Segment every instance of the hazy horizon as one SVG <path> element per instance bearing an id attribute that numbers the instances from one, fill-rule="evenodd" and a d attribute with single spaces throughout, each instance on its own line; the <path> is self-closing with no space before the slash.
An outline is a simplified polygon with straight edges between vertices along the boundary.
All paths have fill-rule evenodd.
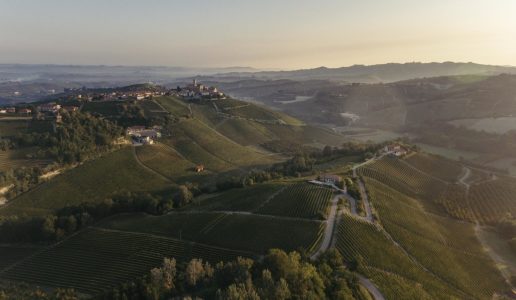
<path id="1" fill-rule="evenodd" d="M 215 67 L 241 66 L 262 69 L 305 69 L 323 66 L 331 68 L 363 64 L 454 61 L 496 65 L 516 65 L 516 19 L 511 15 L 516 9 L 516 2 L 508 0 L 497 1 L 496 5 L 482 0 L 435 1 L 431 3 L 416 3 L 406 0 L 395 0 L 388 3 L 369 0 L 358 3 L 334 0 L 315 3 L 311 1 L 284 1 L 272 4 L 270 0 L 256 3 L 226 0 L 215 3 L 207 1 L 169 1 L 155 0 L 145 4 L 135 1 L 104 1 L 95 0 L 86 2 L 21 0 L 0 2 L 0 26 L 11 29 L 0 32 L 0 63 L 77 65 Z"/>

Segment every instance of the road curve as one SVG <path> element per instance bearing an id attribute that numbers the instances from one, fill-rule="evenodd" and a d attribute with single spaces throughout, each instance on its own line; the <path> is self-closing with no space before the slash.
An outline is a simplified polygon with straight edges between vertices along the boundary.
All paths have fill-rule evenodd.
<path id="1" fill-rule="evenodd" d="M 326 225 L 324 233 L 324 237 L 318 249 L 315 253 L 311 255 L 311 259 L 315 259 L 321 254 L 330 248 L 335 228 L 338 203 L 339 198 L 341 195 L 340 193 L 335 195 L 331 201 L 331 205 L 330 212 L 326 221 Z"/>
<path id="2" fill-rule="evenodd" d="M 373 297 L 376 300 L 386 300 L 378 289 L 370 280 L 365 277 L 361 275 L 357 274 L 358 280 L 359 278 L 359 283 L 365 287 Z"/>

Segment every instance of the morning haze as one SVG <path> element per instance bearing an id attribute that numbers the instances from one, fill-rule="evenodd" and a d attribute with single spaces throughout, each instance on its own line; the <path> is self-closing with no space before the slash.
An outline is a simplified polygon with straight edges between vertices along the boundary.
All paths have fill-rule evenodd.
<path id="1" fill-rule="evenodd" d="M 0 299 L 74 300 L 93 299 L 118 300 L 206 299 L 211 300 L 435 300 L 516 300 L 516 31 L 516 0 L 358 0 L 210 0 L 0 0 Z"/>
<path id="2" fill-rule="evenodd" d="M 364 64 L 415 61 L 471 61 L 488 64 L 516 64 L 516 19 L 513 15 L 516 5 L 512 0 L 486 1 L 481 0 L 427 1 L 394 0 L 390 1 L 322 1 L 280 1 L 119 1 L 49 1 L 24 0 L 20 1 L 1 1 L 0 8 L 0 54 L 3 63 L 101 64 L 118 65 L 217 66 L 250 66 L 260 68 L 290 69 L 322 66 L 337 67 L 359 63 Z"/>

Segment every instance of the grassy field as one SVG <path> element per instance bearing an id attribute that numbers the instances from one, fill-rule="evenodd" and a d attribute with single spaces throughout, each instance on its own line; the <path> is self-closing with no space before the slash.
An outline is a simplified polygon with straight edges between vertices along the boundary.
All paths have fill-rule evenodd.
<path id="1" fill-rule="evenodd" d="M 174 213 L 158 217 L 140 214 L 136 215 L 126 215 L 108 220 L 99 225 L 104 228 L 135 232 L 147 233 L 192 241 L 217 246 L 262 254 L 271 248 L 280 248 L 288 251 L 303 247 L 310 249 L 317 241 L 324 226 L 322 222 L 294 220 L 252 215 L 216 213 L 204 212 L 206 213 Z"/>
<path id="2" fill-rule="evenodd" d="M 165 181 L 158 176 L 147 171 L 137 164 L 130 147 L 126 147 L 92 161 L 87 162 L 27 192 L 12 200 L 11 204 L 0 209 L 0 214 L 5 215 L 21 213 L 27 213 L 31 210 L 40 213 L 70 205 L 86 202 L 97 202 L 102 201 L 115 192 L 122 190 L 137 191 L 157 191 L 172 187 L 170 183 Z"/>
<path id="3" fill-rule="evenodd" d="M 389 234 L 409 253 L 420 263 L 432 272 L 461 291 L 476 298 L 487 299 L 496 293 L 507 292 L 507 286 L 490 258 L 484 251 L 481 245 L 477 240 L 474 231 L 473 224 L 465 223 L 427 213 L 419 201 L 404 195 L 374 180 L 367 180 L 366 185 L 372 201 L 380 216 L 381 223 Z"/>
<path id="4" fill-rule="evenodd" d="M 257 210 L 267 199 L 275 194 L 285 187 L 285 184 L 279 183 L 266 183 L 264 184 L 259 184 L 249 187 L 229 190 L 213 197 L 205 199 L 199 202 L 195 201 L 194 205 L 188 208 L 194 210 L 217 211 L 242 211 L 251 212 Z"/>
<path id="5" fill-rule="evenodd" d="M 192 258 L 201 258 L 214 264 L 222 260 L 232 260 L 239 256 L 249 257 L 253 255 L 246 252 L 230 250 L 163 237 L 137 233 L 112 231 L 100 229 L 87 229 L 87 230 L 69 239 L 62 243 L 41 252 L 6 272 L 0 273 L 0 278 L 31 283 L 35 285 L 44 286 L 73 288 L 84 293 L 95 294 L 108 289 L 112 286 L 137 278 L 146 273 L 152 268 L 160 265 L 164 257 L 173 257 L 183 262 Z"/>
<path id="6" fill-rule="evenodd" d="M 331 189 L 305 183 L 292 185 L 283 190 L 277 195 L 265 203 L 257 211 L 258 213 L 291 217 L 314 219 L 325 219 L 327 216 L 330 202 L 333 193 Z"/>

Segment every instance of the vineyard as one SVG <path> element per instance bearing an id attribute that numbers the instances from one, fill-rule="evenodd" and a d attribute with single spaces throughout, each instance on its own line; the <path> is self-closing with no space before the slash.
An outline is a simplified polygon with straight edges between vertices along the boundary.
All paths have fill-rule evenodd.
<path id="1" fill-rule="evenodd" d="M 373 203 L 381 218 L 381 222 L 386 231 L 413 257 L 426 268 L 454 287 L 474 297 L 485 299 L 491 297 L 494 293 L 508 291 L 504 281 L 491 260 L 486 254 L 480 244 L 476 239 L 472 225 L 468 223 L 463 223 L 446 218 L 426 213 L 420 202 L 404 195 L 374 180 L 367 180 L 366 184 Z M 493 274 L 486 278 L 485 274 Z"/>
<path id="2" fill-rule="evenodd" d="M 103 201 L 110 195 L 119 190 L 142 191 L 149 191 L 162 190 L 170 187 L 170 183 L 147 171 L 137 164 L 133 156 L 131 148 L 126 147 L 95 160 L 87 162 L 54 178 L 53 180 L 46 182 L 14 199 L 10 206 L 1 208 L 0 214 L 5 215 L 14 214 L 18 211 L 28 213 L 31 208 L 35 208 L 39 210 L 48 210 L 57 209 L 68 205 L 89 202 Z"/>
<path id="3" fill-rule="evenodd" d="M 462 166 L 458 163 L 451 161 L 441 157 L 437 157 L 429 154 L 421 153 L 417 153 L 406 158 L 405 161 L 416 168 L 426 173 L 441 179 L 448 182 L 456 182 L 463 171 Z"/>
<path id="4" fill-rule="evenodd" d="M 138 158 L 143 164 L 175 182 L 182 182 L 186 180 L 191 179 L 194 177 L 199 177 L 199 174 L 195 173 L 194 169 L 195 165 L 191 162 L 182 158 L 170 147 L 161 143 L 157 143 L 153 145 L 146 145 L 142 147 L 137 147 L 135 148 Z"/>
<path id="5" fill-rule="evenodd" d="M 257 210 L 262 204 L 281 190 L 285 185 L 278 183 L 270 183 L 265 184 L 260 184 L 240 189 L 232 189 L 227 191 L 220 195 L 203 200 L 199 203 L 194 203 L 194 205 L 190 207 L 193 210 L 241 211 L 245 211 L 249 212 Z"/>
<path id="6" fill-rule="evenodd" d="M 257 210 L 257 213 L 264 214 L 303 218 L 316 219 L 324 219 L 327 217 L 330 201 L 332 197 L 332 189 L 317 186 L 306 183 L 302 183 L 290 186 L 264 204 L 264 205 Z"/>
<path id="7" fill-rule="evenodd" d="M 494 180 L 472 185 L 470 189 L 468 200 L 476 220 L 482 223 L 491 224 L 498 221 L 508 213 L 516 216 L 516 180 L 512 178 L 505 177 Z"/>
<path id="8" fill-rule="evenodd" d="M 359 271 L 371 279 L 379 288 L 387 299 L 415 299 L 408 296 L 424 291 L 421 295 L 430 294 L 432 299 L 440 299 L 453 297 L 462 298 L 460 293 L 451 288 L 444 282 L 427 271 L 416 263 L 388 238 L 379 227 L 349 215 L 344 215 L 338 227 L 336 248 L 341 252 L 348 263 L 358 262 Z M 391 275 L 389 277 L 383 276 L 378 276 L 378 272 Z"/>
<path id="9" fill-rule="evenodd" d="M 2 245 L 0 248 L 0 271 L 5 268 L 14 263 L 30 255 L 41 248 L 34 246 L 14 246 Z"/>
<path id="10" fill-rule="evenodd" d="M 426 200 L 434 200 L 439 197 L 446 187 L 446 184 L 427 175 L 422 172 L 415 169 L 395 158 L 389 158 L 387 157 L 359 169 L 358 172 L 362 176 L 371 178 L 383 183 L 397 190 L 402 193 L 413 197 L 422 198 Z"/>
<path id="11" fill-rule="evenodd" d="M 436 199 L 436 202 L 442 205 L 447 213 L 456 218 L 473 222 L 477 219 L 470 209 L 469 204 L 466 193 L 466 189 L 463 185 L 455 184 L 451 184 L 446 187 L 445 191 L 440 198 Z"/>
<path id="12" fill-rule="evenodd" d="M 231 260 L 239 256 L 252 257 L 252 254 L 240 251 L 236 251 L 182 241 L 174 239 L 143 234 L 103 230 L 99 229 L 89 229 L 52 248 L 43 251 L 8 270 L 0 272 L 0 278 L 31 283 L 36 285 L 74 288 L 85 293 L 94 294 L 113 286 L 138 277 L 146 273 L 152 268 L 160 265 L 164 257 L 173 257 L 179 260 L 188 260 L 192 258 L 201 258 L 214 264 L 222 260 Z"/>
<path id="13" fill-rule="evenodd" d="M 99 226 L 105 228 L 125 231 L 146 233 L 181 239 L 256 253 L 264 253 L 272 248 L 278 248 L 290 251 L 302 247 L 309 250 L 317 241 L 321 232 L 324 228 L 324 223 L 316 221 L 284 219 L 271 216 L 260 216 L 249 214 L 216 213 L 208 212 L 192 212 L 190 213 L 174 213 L 162 216 L 134 215 L 126 215 L 108 219 Z"/>

